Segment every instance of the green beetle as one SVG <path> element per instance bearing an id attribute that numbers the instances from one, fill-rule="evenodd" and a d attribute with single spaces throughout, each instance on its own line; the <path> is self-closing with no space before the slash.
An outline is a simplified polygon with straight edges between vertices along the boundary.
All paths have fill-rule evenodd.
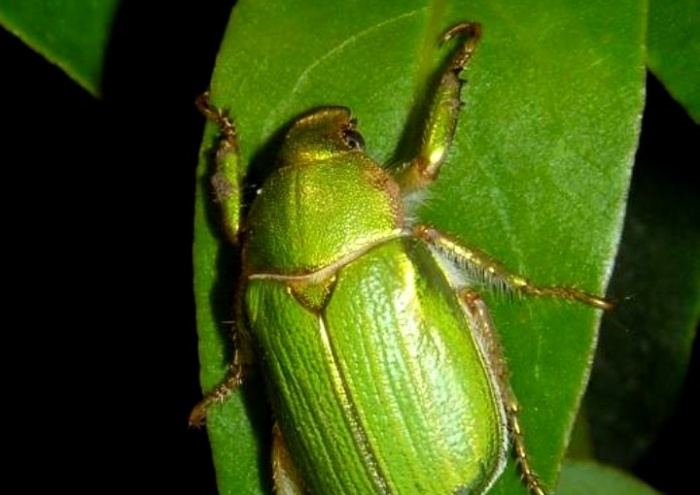
<path id="1" fill-rule="evenodd" d="M 461 73 L 473 53 L 481 31 L 478 23 L 461 23 L 450 28 L 441 40 L 462 39 L 445 68 L 432 99 L 418 155 L 408 163 L 389 171 L 364 154 L 362 138 L 347 107 L 321 107 L 301 117 L 290 126 L 279 153 L 277 168 L 263 183 L 243 221 L 241 215 L 240 159 L 234 124 L 225 112 L 211 106 L 206 95 L 197 101 L 202 112 L 220 127 L 222 138 L 216 157 L 217 170 L 212 180 L 229 240 L 242 246 L 242 271 L 235 311 L 234 352 L 230 376 L 193 410 L 190 424 L 202 424 L 210 404 L 222 401 L 238 388 L 254 360 L 262 367 L 276 422 L 274 434 L 273 469 L 277 494 L 485 494 L 503 470 L 511 442 L 527 488 L 535 495 L 546 493 L 530 465 L 517 415 L 518 409 L 489 311 L 474 287 L 474 277 L 504 285 L 520 293 L 571 299 L 605 310 L 611 305 L 603 299 L 568 287 L 539 287 L 506 269 L 477 249 L 466 247 L 429 226 L 414 223 L 409 205 L 437 176 L 452 140 L 460 107 Z"/>

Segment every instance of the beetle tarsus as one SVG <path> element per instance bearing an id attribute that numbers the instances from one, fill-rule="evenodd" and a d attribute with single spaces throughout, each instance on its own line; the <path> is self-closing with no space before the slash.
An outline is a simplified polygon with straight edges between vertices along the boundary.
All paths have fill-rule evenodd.
<path id="1" fill-rule="evenodd" d="M 228 141 L 236 139 L 236 134 L 237 134 L 235 125 L 227 112 L 211 105 L 209 92 L 208 91 L 196 97 L 195 104 L 198 110 L 209 120 L 215 123 L 219 126 L 222 135 L 222 139 Z"/>
<path id="2" fill-rule="evenodd" d="M 242 382 L 242 368 L 232 369 L 226 380 L 211 391 L 194 407 L 189 416 L 188 423 L 190 427 L 200 427 L 205 423 L 208 410 L 214 404 L 221 404 L 232 394 L 236 391 Z"/>
<path id="3" fill-rule="evenodd" d="M 508 422 L 517 464 L 524 483 L 532 495 L 547 495 L 548 493 L 541 481 L 533 469 L 530 462 L 530 457 L 525 446 L 524 436 L 519 419 L 519 407 L 514 403 L 514 408 L 508 408 Z"/>
<path id="4" fill-rule="evenodd" d="M 444 33 L 440 41 L 442 44 L 459 35 L 464 35 L 467 39 L 453 57 L 450 66 L 452 71 L 458 73 L 462 71 L 471 57 L 476 47 L 481 36 L 482 29 L 480 23 L 474 22 L 463 22 L 453 26 Z"/>

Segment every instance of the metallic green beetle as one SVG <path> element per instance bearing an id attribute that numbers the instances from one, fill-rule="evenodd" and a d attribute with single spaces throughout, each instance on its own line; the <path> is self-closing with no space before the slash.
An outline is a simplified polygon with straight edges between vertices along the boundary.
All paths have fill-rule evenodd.
<path id="1" fill-rule="evenodd" d="M 461 39 L 437 85 L 417 157 L 395 170 L 386 170 L 364 153 L 362 139 L 347 107 L 323 107 L 303 116 L 292 124 L 281 147 L 276 171 L 266 179 L 242 222 L 239 177 L 241 167 L 235 128 L 227 114 L 209 105 L 206 95 L 197 102 L 205 115 L 219 125 L 222 134 L 213 185 L 222 208 L 228 239 L 241 245 L 243 265 L 236 310 L 235 353 L 229 378 L 207 396 L 192 412 L 191 424 L 203 422 L 207 407 L 236 391 L 254 359 L 261 363 L 276 421 L 272 463 L 278 494 L 352 495 L 485 494 L 503 470 L 511 442 L 527 488 L 535 495 L 546 493 L 528 459 L 501 350 L 488 310 L 465 273 L 480 274 L 525 294 L 566 298 L 607 310 L 608 301 L 567 287 L 539 287 L 508 271 L 480 251 L 462 246 L 429 226 L 413 224 L 406 201 L 435 180 L 452 140 L 460 107 L 461 73 L 474 51 L 481 32 L 478 23 L 461 23 L 446 31 L 442 40 Z"/>

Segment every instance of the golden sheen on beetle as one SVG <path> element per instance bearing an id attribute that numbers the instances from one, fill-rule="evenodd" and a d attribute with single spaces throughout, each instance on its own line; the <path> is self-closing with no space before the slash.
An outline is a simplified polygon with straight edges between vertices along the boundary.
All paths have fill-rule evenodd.
<path id="1" fill-rule="evenodd" d="M 239 152 L 235 127 L 227 112 L 211 106 L 206 93 L 197 102 L 203 114 L 218 125 L 221 135 L 212 182 L 221 209 L 226 236 L 241 247 L 242 267 L 235 309 L 234 350 L 229 377 L 192 410 L 190 424 L 202 424 L 209 408 L 234 393 L 256 362 L 262 370 L 275 420 L 272 455 L 274 481 L 277 494 L 355 495 L 486 494 L 503 471 L 510 448 L 518 461 L 523 483 L 533 495 L 547 493 L 533 470 L 518 419 L 518 405 L 510 385 L 497 333 L 485 302 L 475 288 L 474 275 L 527 295 L 565 298 L 605 310 L 611 305 L 603 299 L 565 286 L 541 287 L 508 270 L 479 250 L 467 246 L 430 226 L 414 223 L 406 205 L 436 179 L 452 140 L 460 108 L 461 72 L 474 53 L 481 30 L 479 23 L 463 22 L 448 29 L 440 41 L 456 43 L 432 95 L 419 149 L 413 160 L 393 168 L 383 167 L 363 152 L 363 140 L 347 107 L 322 107 L 305 114 L 291 125 L 279 152 L 275 171 L 266 179 L 246 214 L 242 213 L 240 170 L 244 169 Z"/>

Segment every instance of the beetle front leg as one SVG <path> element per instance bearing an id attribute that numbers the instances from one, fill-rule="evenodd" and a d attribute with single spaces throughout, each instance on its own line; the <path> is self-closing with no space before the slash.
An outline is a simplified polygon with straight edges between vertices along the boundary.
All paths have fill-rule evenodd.
<path id="1" fill-rule="evenodd" d="M 518 293 L 532 296 L 565 299 L 580 302 L 601 310 L 610 310 L 614 307 L 613 303 L 605 299 L 571 287 L 559 286 L 537 286 L 524 277 L 510 271 L 500 263 L 496 261 L 483 252 L 475 248 L 462 245 L 431 227 L 424 225 L 418 225 L 414 230 L 415 235 L 444 253 L 446 257 L 465 269 L 470 276 L 480 279 L 486 284 L 502 285 L 506 288 Z"/>
<path id="2" fill-rule="evenodd" d="M 209 120 L 215 123 L 219 127 L 220 133 L 219 144 L 215 154 L 216 170 L 211 181 L 216 197 L 216 201 L 220 204 L 225 234 L 230 242 L 238 244 L 238 234 L 240 230 L 241 214 L 241 179 L 244 168 L 240 154 L 236 128 L 230 116 L 224 111 L 211 105 L 208 91 L 198 97 L 195 103 L 200 112 Z"/>
<path id="3" fill-rule="evenodd" d="M 480 341 L 499 386 L 507 418 L 508 427 L 516 460 L 524 483 L 532 495 L 546 495 L 547 491 L 532 468 L 529 455 L 526 449 L 523 431 L 519 419 L 520 408 L 516 397 L 511 388 L 508 373 L 508 369 L 503 354 L 500 342 L 487 306 L 479 294 L 473 290 L 464 288 L 458 293 L 473 327 L 481 337 Z"/>
<path id="4" fill-rule="evenodd" d="M 481 33 L 481 26 L 477 23 L 460 23 L 449 29 L 441 38 L 441 44 L 457 36 L 465 38 L 454 54 L 441 78 L 429 107 L 429 115 L 425 125 L 418 155 L 399 172 L 397 179 L 404 193 L 423 188 L 436 179 L 441 165 L 445 160 L 449 147 L 452 142 L 461 106 L 460 94 L 464 81 L 459 77 L 474 52 Z"/>

